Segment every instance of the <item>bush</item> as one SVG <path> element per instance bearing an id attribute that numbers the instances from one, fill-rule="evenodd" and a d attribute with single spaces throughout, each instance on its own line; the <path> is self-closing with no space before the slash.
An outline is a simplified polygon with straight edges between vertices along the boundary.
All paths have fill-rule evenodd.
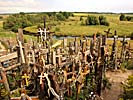
<path id="1" fill-rule="evenodd" d="M 60 28 L 56 27 L 55 30 L 56 31 L 60 31 Z"/>
<path id="2" fill-rule="evenodd" d="M 80 21 L 83 21 L 83 16 L 80 16 Z"/>
<path id="3" fill-rule="evenodd" d="M 110 26 L 109 25 L 109 21 L 108 23 L 105 16 L 99 16 L 99 21 L 100 25 Z"/>
<path id="4" fill-rule="evenodd" d="M 124 14 L 121 14 L 119 19 L 121 20 L 119 21 L 126 21 L 126 18 Z"/>
<path id="5" fill-rule="evenodd" d="M 57 19 L 57 20 L 64 21 L 65 20 L 65 16 L 64 18 L 63 14 L 60 13 L 56 15 Z"/>
<path id="6" fill-rule="evenodd" d="M 14 32 L 17 32 L 18 30 L 18 28 L 23 28 L 31 26 L 34 24 L 34 25 L 40 23 L 44 21 L 44 15 L 46 19 L 50 19 L 48 17 L 48 15 L 44 14 L 31 15 L 27 15 L 22 12 L 19 14 L 10 15 L 3 23 L 3 27 L 4 29 L 8 29 Z"/>
<path id="7" fill-rule="evenodd" d="M 0 19 L 3 19 L 2 15 L 1 17 L 0 15 Z"/>
<path id="8" fill-rule="evenodd" d="M 126 20 L 129 21 L 131 21 L 131 17 L 130 16 L 126 16 Z"/>
<path id="9" fill-rule="evenodd" d="M 131 40 L 133 40 L 133 31 L 130 36 Z"/>
<path id="10" fill-rule="evenodd" d="M 99 25 L 99 23 L 97 17 L 93 16 L 88 16 L 86 21 L 86 25 Z"/>
<path id="11" fill-rule="evenodd" d="M 99 16 L 99 18 L 98 18 L 94 16 L 88 16 L 86 21 L 86 25 L 102 25 L 109 26 L 110 25 L 108 21 L 107 21 L 105 16 Z"/>

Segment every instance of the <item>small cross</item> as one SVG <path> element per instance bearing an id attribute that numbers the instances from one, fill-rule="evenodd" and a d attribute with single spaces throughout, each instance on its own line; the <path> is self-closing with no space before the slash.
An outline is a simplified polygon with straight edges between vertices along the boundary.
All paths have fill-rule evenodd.
<path id="1" fill-rule="evenodd" d="M 40 73 L 42 74 L 37 77 L 40 77 L 40 84 L 42 84 L 42 80 L 45 76 L 44 77 L 44 73 Z"/>
<path id="2" fill-rule="evenodd" d="M 26 75 L 26 72 L 23 77 L 22 75 L 23 80 L 24 78 L 26 82 L 26 86 L 28 86 L 29 85 L 28 80 L 30 77 Z"/>

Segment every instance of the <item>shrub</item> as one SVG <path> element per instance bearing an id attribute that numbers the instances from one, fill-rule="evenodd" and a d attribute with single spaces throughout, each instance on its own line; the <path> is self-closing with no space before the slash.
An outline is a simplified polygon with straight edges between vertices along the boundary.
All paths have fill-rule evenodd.
<path id="1" fill-rule="evenodd" d="M 65 16 L 64 18 L 63 14 L 60 13 L 56 15 L 57 19 L 57 20 L 64 21 L 65 20 Z"/>
<path id="2" fill-rule="evenodd" d="M 97 17 L 93 16 L 88 16 L 86 21 L 86 25 L 99 25 L 99 21 L 98 21 Z"/>
<path id="3" fill-rule="evenodd" d="M 126 16 L 127 21 L 131 21 L 131 17 L 130 16 Z"/>
<path id="4" fill-rule="evenodd" d="M 56 27 L 55 30 L 56 31 L 60 31 L 60 28 Z"/>
<path id="5" fill-rule="evenodd" d="M 109 26 L 110 25 L 108 21 L 107 21 L 105 16 L 99 16 L 99 18 L 98 18 L 94 16 L 88 16 L 86 21 L 86 25 L 102 25 Z"/>
<path id="6" fill-rule="evenodd" d="M 105 16 L 99 16 L 99 21 L 100 25 L 110 26 L 109 25 L 109 21 L 108 23 Z"/>
<path id="7" fill-rule="evenodd" d="M 0 15 L 0 19 L 3 19 L 2 15 L 1 17 Z"/>
<path id="8" fill-rule="evenodd" d="M 133 39 L 133 31 L 130 36 L 131 38 L 132 41 Z"/>

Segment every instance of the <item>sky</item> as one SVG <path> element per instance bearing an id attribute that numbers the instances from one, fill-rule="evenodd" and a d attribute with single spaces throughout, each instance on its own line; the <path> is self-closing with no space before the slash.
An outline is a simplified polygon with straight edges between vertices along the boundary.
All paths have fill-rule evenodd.
<path id="1" fill-rule="evenodd" d="M 120 13 L 124 13 L 133 12 L 133 0 L 0 0 L 0 13 L 11 13 L 28 12 L 54 12 L 61 11 L 78 12 L 107 12 Z"/>

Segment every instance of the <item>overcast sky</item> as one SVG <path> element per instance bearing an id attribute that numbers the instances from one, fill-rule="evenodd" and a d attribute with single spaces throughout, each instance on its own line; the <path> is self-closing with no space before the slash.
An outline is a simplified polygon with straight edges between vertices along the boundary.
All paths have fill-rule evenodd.
<path id="1" fill-rule="evenodd" d="M 49 12 L 58 11 L 63 11 L 80 12 L 113 12 L 118 13 L 129 12 L 133 12 L 133 0 L 0 0 L 0 13 L 11 13 L 28 12 L 46 12 L 51 11 Z"/>

